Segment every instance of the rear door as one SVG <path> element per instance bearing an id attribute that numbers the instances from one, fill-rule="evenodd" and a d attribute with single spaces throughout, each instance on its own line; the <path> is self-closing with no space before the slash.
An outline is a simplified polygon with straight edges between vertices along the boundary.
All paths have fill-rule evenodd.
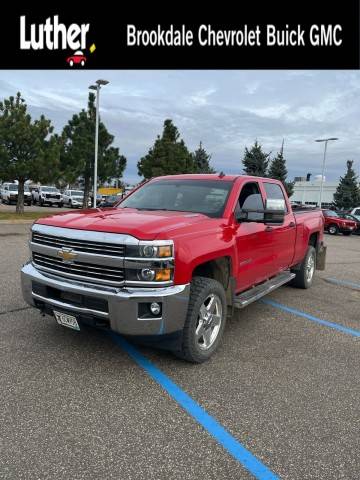
<path id="1" fill-rule="evenodd" d="M 285 218 L 282 225 L 267 225 L 266 230 L 269 240 L 270 240 L 275 272 L 276 273 L 289 267 L 294 256 L 296 237 L 296 225 L 294 215 L 282 187 L 277 183 L 263 181 L 262 184 L 265 196 L 268 199 L 279 199 L 284 200 L 286 208 Z"/>

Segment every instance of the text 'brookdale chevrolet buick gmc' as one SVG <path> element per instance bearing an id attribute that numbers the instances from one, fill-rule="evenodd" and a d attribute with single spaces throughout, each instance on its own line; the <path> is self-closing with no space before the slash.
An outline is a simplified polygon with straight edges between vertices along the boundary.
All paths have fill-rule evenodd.
<path id="1" fill-rule="evenodd" d="M 22 287 L 25 300 L 42 312 L 55 316 L 58 323 L 78 330 L 85 324 L 106 328 L 174 351 L 178 356 L 192 362 L 201 362 L 209 358 L 219 345 L 227 317 L 234 308 L 242 308 L 289 281 L 296 287 L 307 288 L 311 286 L 315 269 L 325 269 L 326 248 L 323 243 L 324 219 L 321 210 L 293 211 L 281 182 L 267 178 L 204 174 L 160 177 L 151 180 L 140 186 L 113 208 L 68 212 L 40 219 L 33 225 L 30 240 L 31 258 L 22 269 Z"/>

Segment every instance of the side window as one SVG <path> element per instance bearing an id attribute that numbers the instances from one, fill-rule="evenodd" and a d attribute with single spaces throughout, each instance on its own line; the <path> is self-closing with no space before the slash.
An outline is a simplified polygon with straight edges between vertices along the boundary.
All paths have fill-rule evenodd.
<path id="1" fill-rule="evenodd" d="M 354 214 L 356 215 L 360 215 L 360 209 L 356 209 Z"/>
<path id="2" fill-rule="evenodd" d="M 287 214 L 287 209 L 286 200 L 284 196 L 283 192 L 281 188 L 278 184 L 266 182 L 263 183 L 266 192 L 267 198 L 271 199 L 284 200 L 285 204 L 285 211 Z"/>
<path id="3" fill-rule="evenodd" d="M 235 213 L 236 215 L 241 213 L 242 209 L 263 210 L 264 206 L 259 186 L 257 182 L 249 182 L 244 185 L 240 193 L 238 202 L 236 206 Z M 264 217 L 264 213 L 250 212 L 249 211 L 247 219 L 251 221 L 262 220 Z"/>

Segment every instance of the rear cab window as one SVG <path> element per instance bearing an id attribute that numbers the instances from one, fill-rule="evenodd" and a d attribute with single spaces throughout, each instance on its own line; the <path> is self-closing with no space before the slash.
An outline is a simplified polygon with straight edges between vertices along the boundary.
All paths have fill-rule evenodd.
<path id="1" fill-rule="evenodd" d="M 266 193 L 266 195 L 268 199 L 284 200 L 285 204 L 285 213 L 288 213 L 287 199 L 286 199 L 283 191 L 279 184 L 275 183 L 265 182 L 263 182 L 263 186 Z"/>

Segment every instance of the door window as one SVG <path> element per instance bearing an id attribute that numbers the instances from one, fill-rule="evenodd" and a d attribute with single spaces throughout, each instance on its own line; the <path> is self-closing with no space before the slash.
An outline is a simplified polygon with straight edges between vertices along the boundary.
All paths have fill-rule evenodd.
<path id="1" fill-rule="evenodd" d="M 284 200 L 285 204 L 285 211 L 287 214 L 287 206 L 285 197 L 283 191 L 280 186 L 280 185 L 274 183 L 264 182 L 264 186 L 268 200 L 269 199 Z"/>
<path id="2" fill-rule="evenodd" d="M 241 213 L 242 209 L 260 210 L 264 209 L 264 205 L 259 186 L 257 182 L 249 182 L 244 185 L 241 191 L 238 202 L 236 206 L 235 214 Z M 246 218 L 250 221 L 258 221 L 264 219 L 264 214 L 255 212 L 249 212 Z"/>

